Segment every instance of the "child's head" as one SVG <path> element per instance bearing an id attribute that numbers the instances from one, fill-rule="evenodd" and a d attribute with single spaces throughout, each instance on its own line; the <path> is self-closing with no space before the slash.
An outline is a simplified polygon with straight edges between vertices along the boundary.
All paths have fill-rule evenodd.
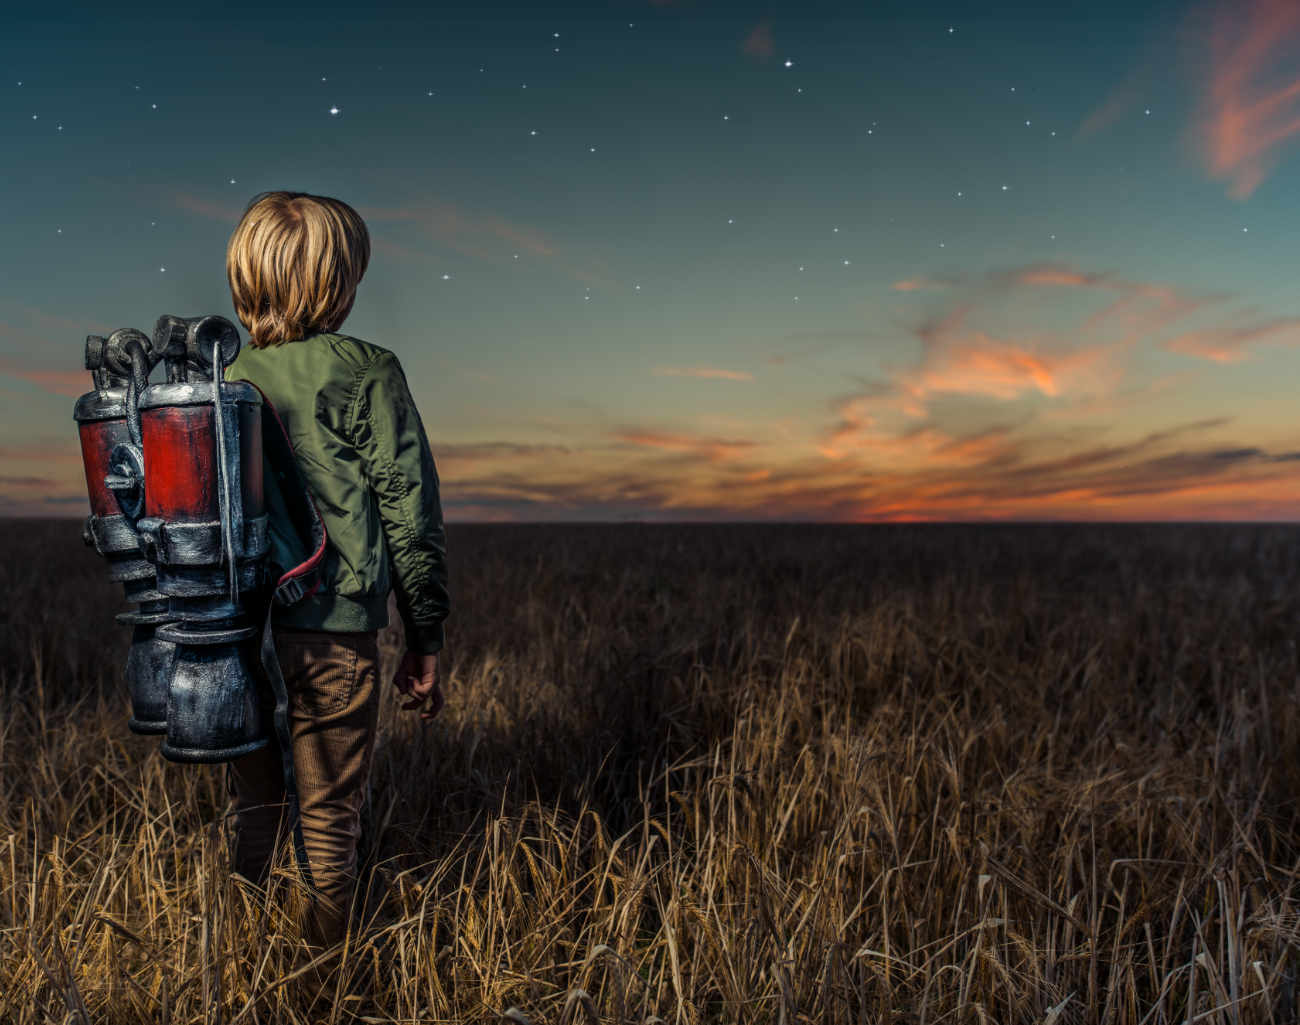
<path id="1" fill-rule="evenodd" d="M 229 240 L 226 264 L 228 281 L 239 320 L 249 332 L 251 346 L 258 348 L 304 338 L 313 333 L 338 330 L 350 312 L 358 285 L 369 263 L 370 243 L 366 226 L 354 209 L 340 200 L 298 192 L 270 191 L 253 198 Z"/>

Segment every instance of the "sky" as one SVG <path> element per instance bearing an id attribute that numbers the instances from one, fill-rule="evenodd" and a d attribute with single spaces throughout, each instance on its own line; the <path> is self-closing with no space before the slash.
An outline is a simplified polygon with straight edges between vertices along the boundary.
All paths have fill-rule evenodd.
<path id="1" fill-rule="evenodd" d="M 1294 394 L 1300 363 L 1300 144 L 1300 5 L 1281 1 L 1059 5 L 617 0 L 592 4 L 310 5 L 27 6 L 0 16 L 0 119 L 0 515 L 85 516 L 89 506 L 71 407 L 91 383 L 82 366 L 85 335 L 152 326 L 161 314 L 236 316 L 224 275 L 226 243 L 250 198 L 272 188 L 340 197 L 367 221 L 373 254 L 343 332 L 393 350 L 405 370 L 436 460 L 446 521 L 1294 520 L 1300 512 L 1300 436 Z"/>

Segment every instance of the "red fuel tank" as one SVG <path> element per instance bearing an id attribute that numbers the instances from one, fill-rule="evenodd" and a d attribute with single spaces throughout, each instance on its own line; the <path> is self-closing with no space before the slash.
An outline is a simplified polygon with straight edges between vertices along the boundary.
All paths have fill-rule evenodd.
<path id="1" fill-rule="evenodd" d="M 184 382 L 152 386 L 141 400 L 140 409 L 145 461 L 145 515 L 173 523 L 218 521 L 220 513 L 215 421 L 211 382 Z M 246 522 L 264 514 L 260 397 L 255 388 L 242 382 L 224 383 L 225 409 L 238 409 L 239 459 L 237 474 L 243 517 Z"/>
<path id="2" fill-rule="evenodd" d="M 104 391 L 93 391 L 81 396 L 75 407 L 74 416 L 77 422 L 89 501 L 92 515 L 99 517 L 117 516 L 121 513 L 116 497 L 106 486 L 105 480 L 110 468 L 110 455 L 115 446 L 130 442 L 122 389 L 113 389 Z"/>

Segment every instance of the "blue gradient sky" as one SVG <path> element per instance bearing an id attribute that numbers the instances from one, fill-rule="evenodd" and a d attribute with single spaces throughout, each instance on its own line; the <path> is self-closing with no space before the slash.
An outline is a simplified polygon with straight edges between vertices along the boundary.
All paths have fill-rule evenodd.
<path id="1" fill-rule="evenodd" d="M 1243 5 L 1095 4 L 1062 16 L 1023 3 L 974 14 L 972 5 L 642 2 L 582 5 L 348 8 L 214 5 L 204 12 L 80 9 L 6 15 L 0 93 L 3 236 L 0 273 L 0 513 L 84 515 L 85 490 L 70 407 L 89 380 L 79 363 L 86 333 L 150 327 L 161 313 L 235 315 L 224 279 L 224 245 L 250 196 L 275 187 L 340 197 L 358 209 L 372 232 L 373 258 L 344 331 L 393 349 L 407 370 L 439 468 L 446 519 L 1292 519 L 1300 510 L 1300 436 L 1292 399 L 1300 363 L 1296 269 L 1300 8 L 1273 0 Z"/>

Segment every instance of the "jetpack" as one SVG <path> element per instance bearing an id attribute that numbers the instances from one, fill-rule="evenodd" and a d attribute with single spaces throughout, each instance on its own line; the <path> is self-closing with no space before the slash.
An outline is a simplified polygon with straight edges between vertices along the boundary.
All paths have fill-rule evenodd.
<path id="1" fill-rule="evenodd" d="M 225 371 L 241 348 L 238 329 L 221 316 L 178 317 L 164 314 L 149 337 L 131 327 L 85 340 L 85 365 L 95 386 L 74 405 L 91 508 L 82 537 L 108 560 L 111 580 L 120 581 L 135 608 L 116 617 L 134 630 L 125 672 L 133 708 L 128 727 L 137 733 L 162 735 L 161 754 L 174 762 L 224 763 L 268 745 L 274 729 L 280 751 L 299 864 L 311 884 L 299 823 L 288 720 L 288 696 L 274 647 L 271 622 L 274 607 L 293 605 L 317 586 L 316 572 L 325 553 L 326 533 L 275 407 L 250 381 L 225 381 Z M 147 379 L 161 362 L 166 380 L 150 385 Z"/>

